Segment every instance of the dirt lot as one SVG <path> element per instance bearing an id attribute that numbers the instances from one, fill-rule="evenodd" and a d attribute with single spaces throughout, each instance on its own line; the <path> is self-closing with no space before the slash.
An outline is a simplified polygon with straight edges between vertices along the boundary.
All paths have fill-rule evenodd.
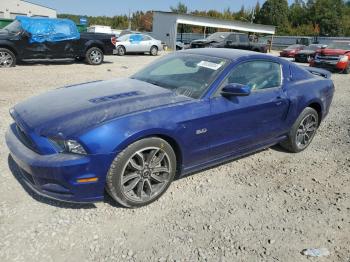
<path id="1" fill-rule="evenodd" d="M 128 56 L 124 57 L 107 57 L 105 64 L 96 67 L 66 62 L 18 66 L 14 68 L 0 70 L 0 218 L 0 261 L 218 261 L 333 261 L 350 262 L 350 75 L 333 74 L 336 92 L 329 116 L 321 126 L 311 146 L 304 152 L 297 154 L 289 154 L 276 147 L 193 175 L 174 182 L 166 194 L 158 201 L 150 206 L 135 210 L 117 208 L 108 198 L 105 202 L 86 205 L 66 204 L 41 198 L 25 191 L 13 175 L 18 172 L 9 160 L 4 138 L 5 130 L 11 121 L 8 111 L 11 106 L 29 97 L 60 86 L 94 80 L 127 76 L 155 59 L 149 56 Z M 299 253 L 309 247 L 325 247 L 331 252 L 330 257 L 309 259 Z"/>

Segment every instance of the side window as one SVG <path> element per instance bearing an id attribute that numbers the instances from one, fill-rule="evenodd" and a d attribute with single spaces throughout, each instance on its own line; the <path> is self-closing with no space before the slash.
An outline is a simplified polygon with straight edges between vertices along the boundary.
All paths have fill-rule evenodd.
<path id="1" fill-rule="evenodd" d="M 248 85 L 252 91 L 278 87 L 281 85 L 282 77 L 281 67 L 279 63 L 267 61 L 259 60 L 258 61 L 254 61 L 242 63 L 235 67 L 223 82 L 222 87 L 228 84 L 237 83 L 237 84 Z"/>
<path id="2" fill-rule="evenodd" d="M 228 36 L 227 41 L 237 42 L 236 41 L 236 34 L 232 34 Z"/>
<path id="3" fill-rule="evenodd" d="M 141 42 L 143 38 L 144 37 L 140 34 L 133 34 L 132 36 L 131 34 L 129 38 L 130 42 L 137 44 L 135 43 L 137 43 Z"/>
<path id="4" fill-rule="evenodd" d="M 143 41 L 150 41 L 151 39 L 149 36 L 145 35 L 143 37 Z"/>
<path id="5" fill-rule="evenodd" d="M 244 34 L 240 35 L 239 36 L 239 42 L 244 43 L 244 42 L 248 42 L 248 39 L 247 35 L 242 35 Z"/>

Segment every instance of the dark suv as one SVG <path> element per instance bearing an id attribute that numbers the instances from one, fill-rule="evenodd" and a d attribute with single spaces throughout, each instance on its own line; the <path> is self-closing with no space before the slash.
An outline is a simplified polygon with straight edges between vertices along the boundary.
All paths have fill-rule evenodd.
<path id="1" fill-rule="evenodd" d="M 27 59 L 50 59 L 73 58 L 77 60 L 86 60 L 87 64 L 98 65 L 102 63 L 104 59 L 104 55 L 112 55 L 115 48 L 114 44 L 116 40 L 115 36 L 106 34 L 90 33 L 79 33 L 73 21 L 65 19 L 30 18 L 26 17 L 17 17 L 11 24 L 0 30 L 0 67 L 11 67 L 16 65 L 16 61 Z"/>
<path id="2" fill-rule="evenodd" d="M 196 40 L 191 42 L 190 47 L 193 48 L 203 48 L 207 47 L 218 48 L 228 48 L 248 50 L 265 53 L 267 52 L 268 48 L 267 44 L 256 43 L 250 41 L 248 35 L 243 33 L 222 32 L 218 32 L 211 35 L 205 39 Z"/>

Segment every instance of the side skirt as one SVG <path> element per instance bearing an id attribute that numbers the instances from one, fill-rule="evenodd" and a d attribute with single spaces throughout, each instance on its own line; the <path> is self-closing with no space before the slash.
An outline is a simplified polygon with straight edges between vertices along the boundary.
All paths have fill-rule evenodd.
<path id="1" fill-rule="evenodd" d="M 211 167 L 224 163 L 231 160 L 237 159 L 244 156 L 248 155 L 261 150 L 266 149 L 272 146 L 277 144 L 282 141 L 286 139 L 288 137 L 285 135 L 280 137 L 269 140 L 265 143 L 260 144 L 256 146 L 252 147 L 245 148 L 228 154 L 212 160 L 193 166 L 192 166 L 185 168 L 183 167 L 181 173 L 179 177 L 183 177 L 192 173 Z"/>

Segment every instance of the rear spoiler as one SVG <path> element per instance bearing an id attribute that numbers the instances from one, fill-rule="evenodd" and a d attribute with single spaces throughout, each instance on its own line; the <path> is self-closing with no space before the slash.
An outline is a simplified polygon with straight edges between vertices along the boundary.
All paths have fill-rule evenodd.
<path id="1" fill-rule="evenodd" d="M 323 69 L 312 67 L 303 66 L 304 69 L 315 75 L 323 77 L 329 79 L 331 78 L 331 72 L 328 71 Z"/>

